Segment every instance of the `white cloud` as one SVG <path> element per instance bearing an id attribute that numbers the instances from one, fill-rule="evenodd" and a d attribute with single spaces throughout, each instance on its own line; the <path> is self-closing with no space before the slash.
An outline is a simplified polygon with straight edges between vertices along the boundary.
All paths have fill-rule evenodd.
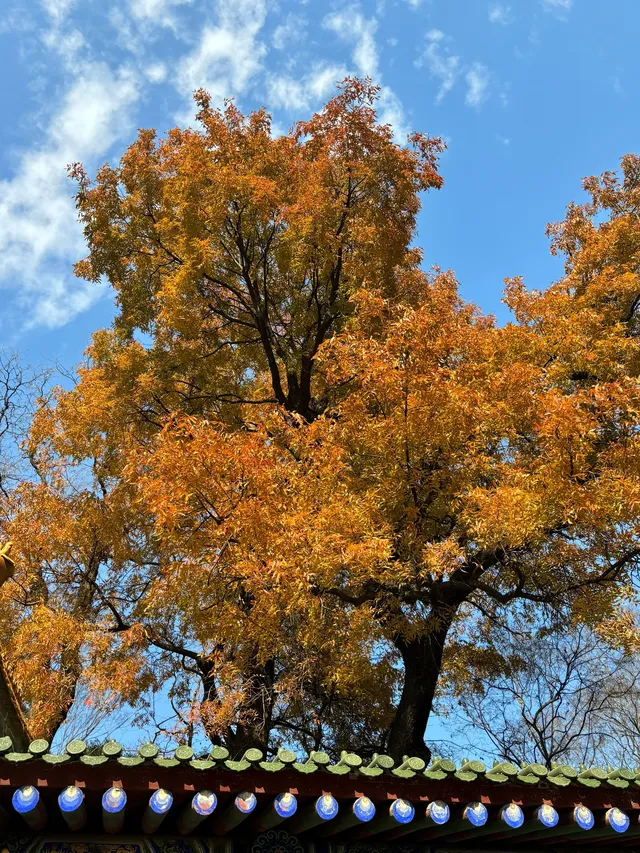
<path id="1" fill-rule="evenodd" d="M 49 16 L 55 25 L 61 25 L 66 18 L 75 2 L 75 0 L 42 0 L 42 6 L 44 10 Z"/>
<path id="2" fill-rule="evenodd" d="M 374 18 L 370 19 L 365 18 L 357 6 L 349 6 L 342 11 L 327 15 L 323 21 L 323 26 L 335 32 L 341 39 L 354 45 L 352 58 L 360 74 L 374 78 L 378 77 L 378 55 L 375 37 L 377 22 Z"/>
<path id="3" fill-rule="evenodd" d="M 541 0 L 542 6 L 545 11 L 555 15 L 555 16 L 565 20 L 573 5 L 573 0 Z"/>
<path id="4" fill-rule="evenodd" d="M 282 50 L 290 43 L 298 41 L 298 43 L 306 37 L 306 23 L 305 19 L 295 15 L 289 14 L 283 24 L 278 25 L 274 31 L 272 38 L 272 44 L 275 49 Z"/>
<path id="5" fill-rule="evenodd" d="M 112 144 L 131 129 L 129 109 L 138 97 L 138 84 L 132 73 L 125 70 L 114 73 L 103 65 L 91 64 L 78 69 L 77 75 L 49 124 L 46 140 L 39 147 L 23 152 L 13 178 L 0 182 L 0 281 L 5 287 L 20 281 L 19 301 L 23 315 L 28 315 L 27 326 L 60 326 L 95 302 L 102 294 L 101 287 L 75 279 L 70 272 L 71 264 L 85 254 L 82 235 L 77 223 L 72 187 L 66 176 L 66 166 L 75 160 L 92 161 L 106 154 Z"/>
<path id="6" fill-rule="evenodd" d="M 69 65 L 76 63 L 77 54 L 86 43 L 84 37 L 80 31 L 76 29 L 67 32 L 55 26 L 50 29 L 45 31 L 42 36 L 42 40 L 46 47 L 58 53 L 66 64 Z"/>
<path id="7" fill-rule="evenodd" d="M 144 70 L 145 77 L 151 82 L 156 84 L 159 83 L 164 82 L 167 76 L 167 70 L 166 65 L 162 62 L 154 62 L 147 66 Z"/>
<path id="8" fill-rule="evenodd" d="M 440 103 L 453 88 L 461 71 L 460 57 L 450 53 L 447 43 L 450 39 L 441 31 L 437 29 L 432 29 L 426 35 L 426 43 L 423 53 L 415 63 L 417 67 L 426 66 L 431 76 L 435 77 L 441 83 L 436 97 L 436 103 Z"/>
<path id="9" fill-rule="evenodd" d="M 503 25 L 507 25 L 512 22 L 511 6 L 498 2 L 499 3 L 494 3 L 489 6 L 488 15 L 489 22 Z"/>
<path id="10" fill-rule="evenodd" d="M 381 90 L 377 110 L 380 122 L 384 124 L 389 124 L 393 129 L 396 142 L 406 144 L 410 128 L 407 123 L 403 106 L 400 100 L 390 87 L 384 85 Z"/>
<path id="11" fill-rule="evenodd" d="M 130 11 L 134 19 L 165 27 L 175 28 L 175 24 L 174 7 L 191 3 L 191 0 L 129 0 L 129 5 Z"/>
<path id="12" fill-rule="evenodd" d="M 366 19 L 357 5 L 351 5 L 341 11 L 327 15 L 323 21 L 323 26 L 333 31 L 343 40 L 353 45 L 352 58 L 359 75 L 371 77 L 376 83 L 380 83 L 379 60 L 375 36 L 378 25 L 375 18 Z M 397 142 L 404 143 L 408 132 L 402 104 L 391 88 L 383 85 L 380 92 L 377 110 L 380 121 L 391 125 Z"/>
<path id="13" fill-rule="evenodd" d="M 208 91 L 215 103 L 220 104 L 225 98 L 242 94 L 262 67 L 262 61 L 267 48 L 257 39 L 266 19 L 266 0 L 218 0 L 218 21 L 216 26 L 206 26 L 202 29 L 198 43 L 192 52 L 184 56 L 178 64 L 176 85 L 179 91 L 190 98 L 194 90 L 202 87 Z M 190 102 L 189 111 L 178 118 L 186 124 L 192 119 L 193 110 Z"/>
<path id="14" fill-rule="evenodd" d="M 85 38 L 78 29 L 69 30 L 65 28 L 70 11 L 75 4 L 75 0 L 41 0 L 42 7 L 50 19 L 50 27 L 42 32 L 41 37 L 43 43 L 48 49 L 57 53 L 69 68 L 77 64 L 77 55 L 81 48 L 85 46 Z"/>
<path id="15" fill-rule="evenodd" d="M 407 1 L 411 7 L 416 8 L 417 8 L 422 4 L 423 0 L 407 0 Z"/>
<path id="16" fill-rule="evenodd" d="M 268 91 L 268 104 L 270 109 L 281 108 L 292 110 L 308 108 L 318 101 L 324 99 L 334 91 L 337 83 L 349 74 L 346 67 L 341 65 L 325 65 L 319 64 L 313 68 L 311 72 L 301 77 L 295 77 L 274 74 L 269 76 L 267 85 Z"/>
<path id="17" fill-rule="evenodd" d="M 467 87 L 465 103 L 469 106 L 478 108 L 488 97 L 491 74 L 486 66 L 479 62 L 463 63 L 460 56 L 452 54 L 449 46 L 451 38 L 438 29 L 433 29 L 427 32 L 425 39 L 425 46 L 422 53 L 415 62 L 416 67 L 426 67 L 432 77 L 439 81 L 439 86 L 436 96 L 436 103 L 440 103 L 451 91 L 463 74 Z"/>
<path id="18" fill-rule="evenodd" d="M 478 107 L 487 99 L 490 76 L 488 69 L 481 63 L 475 61 L 465 76 L 467 87 L 465 99 L 466 104 L 473 107 Z"/>

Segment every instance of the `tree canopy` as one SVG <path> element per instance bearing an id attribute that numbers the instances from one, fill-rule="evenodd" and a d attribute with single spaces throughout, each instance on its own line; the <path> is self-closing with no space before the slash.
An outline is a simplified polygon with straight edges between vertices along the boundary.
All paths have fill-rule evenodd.
<path id="1" fill-rule="evenodd" d="M 461 298 L 452 272 L 423 271 L 414 239 L 422 192 L 442 185 L 436 162 L 444 144 L 417 132 L 401 147 L 374 113 L 378 90 L 368 81 L 347 79 L 321 112 L 277 138 L 263 109 L 244 117 L 232 103 L 214 110 L 205 92 L 197 93 L 199 129 L 141 132 L 116 166 L 103 166 L 92 181 L 76 164 L 78 210 L 90 251 L 75 272 L 93 281 L 106 276 L 116 295 L 117 315 L 111 327 L 95 333 L 73 388 L 58 389 L 33 418 L 25 450 L 37 475 L 10 489 L 3 503 L 2 531 L 16 543 L 17 575 L 1 589 L 0 625 L 9 668 L 34 734 L 52 733 L 67 713 L 80 682 L 99 701 L 143 702 L 146 691 L 166 685 L 185 729 L 201 726 L 211 740 L 234 751 L 283 743 L 426 755 L 424 736 L 439 678 L 462 684 L 491 659 L 491 637 L 505 608 L 553 614 L 568 624 L 605 625 L 614 643 L 627 636 L 640 552 L 639 383 L 640 157 L 624 156 L 621 173 L 586 179 L 589 203 L 569 206 L 564 221 L 551 227 L 552 251 L 565 254 L 565 274 L 543 292 L 527 290 L 519 278 L 506 282 L 505 299 L 515 318 L 503 327 Z"/>

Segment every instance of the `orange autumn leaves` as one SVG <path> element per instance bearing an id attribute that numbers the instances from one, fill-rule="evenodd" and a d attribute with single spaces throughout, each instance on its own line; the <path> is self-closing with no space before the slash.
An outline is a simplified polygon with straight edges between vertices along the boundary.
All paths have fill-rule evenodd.
<path id="1" fill-rule="evenodd" d="M 422 653 L 431 635 L 465 637 L 465 619 L 487 619 L 481 636 L 490 643 L 494 611 L 507 605 L 555 607 L 570 621 L 601 623 L 612 637 L 630 634 L 628 609 L 640 543 L 638 519 L 640 480 L 637 316 L 640 260 L 637 157 L 623 158 L 623 176 L 585 183 L 593 198 L 552 229 L 554 249 L 567 253 L 566 275 L 543 293 L 530 292 L 515 278 L 504 294 L 516 320 L 502 327 L 460 298 L 453 274 L 420 270 L 421 252 L 412 246 L 421 191 L 441 184 L 435 162 L 442 143 L 416 134 L 408 148 L 399 147 L 374 114 L 376 91 L 367 81 L 345 81 L 338 95 L 313 118 L 274 140 L 265 111 L 244 116 L 231 104 L 219 112 L 198 92 L 200 130 L 172 130 L 163 140 L 144 130 L 116 167 L 103 167 L 94 183 L 77 167 L 79 212 L 91 251 L 76 271 L 94 280 L 105 274 L 114 288 L 119 312 L 111 328 L 95 333 L 75 388 L 60 391 L 34 418 L 28 447 L 41 480 L 18 488 L 4 509 L 3 526 L 18 546 L 20 596 L 9 592 L 2 628 L 16 682 L 39 732 L 57 726 L 81 681 L 98 701 L 119 687 L 123 700 L 143 703 L 148 689 L 170 689 L 186 724 L 196 723 L 238 752 L 245 746 L 295 741 L 301 744 L 419 749 L 423 731 L 412 732 L 410 744 L 386 742 L 400 708 L 413 700 L 429 707 L 441 669 L 458 682 L 473 674 L 455 660 Z M 424 690 L 416 699 L 404 693 L 402 665 L 409 661 Z M 25 665 L 25 649 L 49 632 L 36 663 Z"/>

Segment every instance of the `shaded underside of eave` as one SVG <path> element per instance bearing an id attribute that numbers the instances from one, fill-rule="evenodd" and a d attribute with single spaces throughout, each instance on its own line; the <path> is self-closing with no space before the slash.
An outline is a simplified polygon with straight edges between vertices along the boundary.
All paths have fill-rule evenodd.
<path id="1" fill-rule="evenodd" d="M 415 807 L 417 817 L 432 800 L 443 800 L 453 810 L 473 801 L 485 803 L 494 821 L 499 807 L 515 802 L 527 811 L 546 803 L 565 813 L 580 803 L 589 807 L 600 818 L 610 807 L 622 808 L 631 818 L 632 828 L 620 837 L 611 830 L 602 838 L 602 828 L 577 834 L 574 827 L 566 830 L 570 837 L 543 837 L 531 842 L 522 832 L 494 823 L 489 834 L 466 827 L 464 839 L 444 825 L 430 838 L 420 839 L 421 831 L 410 832 L 396 841 L 385 840 L 385 832 L 366 839 L 353 838 L 362 825 L 319 841 L 318 836 L 329 824 L 298 834 L 303 845 L 315 844 L 314 853 L 335 850 L 337 845 L 365 845 L 358 850 L 405 850 L 409 853 L 435 853 L 439 851 L 517 851 L 523 853 L 545 850 L 600 851 L 640 848 L 640 791 L 613 789 L 609 787 L 589 788 L 573 784 L 558 789 L 543 783 L 535 786 L 512 783 L 495 784 L 481 779 L 466 781 L 458 779 L 432 780 L 421 777 L 402 779 L 385 774 L 372 779 L 355 772 L 337 775 L 324 771 L 301 773 L 290 766 L 274 772 L 255 766 L 240 771 L 222 767 L 196 769 L 187 762 L 165 768 L 150 761 L 128 767 L 113 759 L 94 766 L 77 759 L 55 764 L 36 757 L 22 763 L 0 762 L 0 802 L 10 814 L 11 792 L 24 785 L 37 786 L 51 819 L 47 839 L 112 840 L 100 834 L 102 793 L 112 786 L 122 787 L 128 796 L 128 822 L 118 841 L 140 837 L 140 821 L 150 794 L 161 787 L 171 791 L 174 798 L 174 815 L 187 805 L 196 791 L 206 789 L 215 792 L 219 801 L 218 812 L 229 806 L 242 790 L 257 794 L 260 808 L 267 807 L 276 795 L 289 791 L 298 798 L 298 812 L 310 807 L 316 798 L 329 793 L 339 801 L 341 812 L 346 812 L 358 797 L 368 796 L 382 814 L 396 798 L 408 799 Z M 84 791 L 90 820 L 82 834 L 69 836 L 57 812 L 57 795 L 68 785 L 76 785 Z M 189 837 L 210 839 L 210 818 Z M 173 815 L 158 838 L 176 839 Z M 19 816 L 11 813 L 10 832 L 26 832 Z M 228 837 L 249 843 L 252 837 L 240 826 Z M 278 826 L 287 832 L 292 820 L 285 820 Z"/>

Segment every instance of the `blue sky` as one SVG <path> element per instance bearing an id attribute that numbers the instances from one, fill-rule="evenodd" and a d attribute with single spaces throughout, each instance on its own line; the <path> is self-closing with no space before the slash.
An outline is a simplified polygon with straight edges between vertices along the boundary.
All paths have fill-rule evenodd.
<path id="1" fill-rule="evenodd" d="M 285 129 L 330 97 L 334 82 L 348 73 L 370 74 L 382 87 L 381 114 L 394 125 L 399 140 L 412 128 L 445 137 L 449 147 L 441 162 L 445 188 L 427 197 L 419 223 L 418 243 L 425 247 L 425 262 L 456 270 L 464 295 L 505 320 L 500 298 L 503 277 L 522 273 L 530 286 L 543 287 L 560 274 L 561 262 L 549 256 L 544 224 L 561 217 L 567 201 L 580 196 L 580 178 L 616 167 L 621 154 L 639 149 L 640 117 L 634 96 L 640 81 L 637 41 L 640 7 L 635 0 L 409 0 L 361 0 L 353 3 L 318 0 L 52 0 L 3 0 L 0 16 L 0 106 L 0 285 L 3 295 L 5 341 L 22 350 L 33 364 L 56 358 L 68 367 L 78 361 L 93 329 L 108 323 L 113 311 L 109 289 L 75 280 L 70 267 L 84 252 L 64 166 L 79 159 L 92 171 L 104 160 L 116 160 L 140 126 L 154 126 L 160 131 L 192 120 L 191 90 L 204 85 L 218 102 L 231 95 L 245 111 L 264 104 L 272 111 L 277 128 Z"/>

